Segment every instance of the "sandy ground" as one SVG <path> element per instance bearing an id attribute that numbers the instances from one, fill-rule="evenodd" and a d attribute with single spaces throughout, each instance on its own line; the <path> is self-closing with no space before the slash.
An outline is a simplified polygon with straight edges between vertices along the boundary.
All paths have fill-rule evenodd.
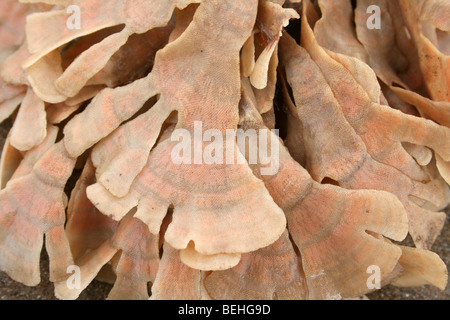
<path id="1" fill-rule="evenodd" d="M 4 273 L 0 271 L 0 300 L 46 300 L 55 299 L 53 291 L 53 284 L 48 281 L 48 258 L 45 253 L 42 253 L 41 260 L 41 283 L 36 287 L 28 287 L 16 282 L 11 279 Z M 449 286 L 443 291 L 428 285 L 416 288 L 399 288 L 392 286 L 387 286 L 375 292 L 368 295 L 369 299 L 378 300 L 450 300 L 450 288 Z M 449 217 L 450 210 L 447 210 L 447 221 L 441 234 L 431 250 L 435 252 L 442 258 L 448 267 L 450 262 L 450 238 Z M 78 299 L 85 300 L 101 300 L 105 299 L 112 286 L 95 280 L 81 295 Z M 11 123 L 7 121 L 0 126 L 0 146 L 3 146 L 6 135 Z M 407 246 L 412 244 L 411 238 L 404 241 Z"/>

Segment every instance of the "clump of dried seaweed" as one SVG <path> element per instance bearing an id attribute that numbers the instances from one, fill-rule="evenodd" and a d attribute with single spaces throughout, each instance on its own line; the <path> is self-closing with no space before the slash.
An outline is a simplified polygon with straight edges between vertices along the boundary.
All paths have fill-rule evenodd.
<path id="1" fill-rule="evenodd" d="M 50 278 L 60 299 L 75 299 L 96 278 L 113 283 L 109 299 L 337 299 L 358 297 L 379 287 L 370 286 L 368 270 L 377 267 L 380 285 L 416 286 L 430 284 L 443 289 L 447 286 L 447 266 L 430 250 L 446 219 L 443 211 L 450 201 L 450 68 L 450 3 L 437 0 L 303 0 L 136 0 L 116 1 L 94 0 L 2 0 L 0 22 L 0 122 L 11 117 L 14 123 L 5 143 L 0 164 L 0 269 L 19 282 L 32 286 L 40 283 L 39 260 L 43 244 L 49 257 Z M 279 157 L 254 161 L 246 145 L 225 139 L 229 130 L 253 131 Z M 193 153 L 181 163 L 173 161 L 174 135 L 181 130 L 192 137 Z M 203 130 L 215 130 L 214 141 L 221 140 L 223 148 L 214 149 L 195 133 L 199 121 Z M 233 162 L 197 162 L 195 152 L 224 156 L 231 149 Z M 81 22 L 77 28 L 68 28 L 75 7 Z M 78 269 L 79 285 L 68 285 L 73 267 Z M 416 247 L 399 245 L 409 232 Z M 276 164 L 276 173 L 262 174 L 263 170 Z M 381 28 L 369 27 L 370 19 L 377 19 Z M 281 137 L 274 136 L 274 128 L 281 130 Z"/>

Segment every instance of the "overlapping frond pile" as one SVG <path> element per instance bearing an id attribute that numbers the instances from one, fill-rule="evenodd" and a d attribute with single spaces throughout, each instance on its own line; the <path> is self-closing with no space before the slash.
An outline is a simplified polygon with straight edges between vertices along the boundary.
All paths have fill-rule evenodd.
<path id="1" fill-rule="evenodd" d="M 445 222 L 445 209 L 450 201 L 450 68 L 450 7 L 446 1 L 432 0 L 302 0 L 113 0 L 3 0 L 0 21 L 0 121 L 13 118 L 13 126 L 4 144 L 0 167 L 0 270 L 30 287 L 40 283 L 39 258 L 44 246 L 50 260 L 50 277 L 59 299 L 75 299 L 95 278 L 113 283 L 108 299 L 342 299 L 361 296 L 375 289 L 369 282 L 370 270 L 379 270 L 379 283 L 406 286 L 434 285 L 444 290 L 447 284 L 447 267 L 431 249 Z M 244 143 L 229 132 L 246 132 L 248 140 Z M 400 245 L 409 233 L 416 247 Z M 79 285 L 68 285 L 74 279 L 70 270 L 78 271 Z M 67 23 L 75 15 L 80 19 L 78 27 Z M 180 140 L 189 146 L 180 150 Z"/>

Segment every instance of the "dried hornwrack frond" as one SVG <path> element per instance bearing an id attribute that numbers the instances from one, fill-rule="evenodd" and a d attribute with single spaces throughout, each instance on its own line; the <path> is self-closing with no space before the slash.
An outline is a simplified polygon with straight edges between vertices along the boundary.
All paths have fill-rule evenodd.
<path id="1" fill-rule="evenodd" d="M 136 216 L 148 224 L 152 233 L 157 233 L 170 205 L 174 206 L 173 218 L 164 238 L 173 247 L 180 250 L 190 250 L 188 246 L 191 241 L 200 255 L 217 256 L 201 268 L 214 269 L 228 267 L 230 262 L 223 261 L 224 255 L 235 264 L 240 260 L 235 257 L 240 253 L 252 251 L 268 245 L 277 239 L 285 228 L 285 218 L 280 208 L 276 206 L 261 181 L 255 178 L 246 164 L 176 164 L 171 160 L 172 150 L 177 143 L 170 139 L 161 140 L 149 154 L 157 139 L 161 126 L 173 111 L 178 111 L 178 120 L 176 128 L 185 130 L 194 136 L 194 125 L 200 114 L 208 115 L 214 109 L 222 116 L 203 117 L 202 124 L 204 129 L 217 129 L 225 138 L 225 129 L 237 128 L 240 93 L 239 52 L 253 28 L 253 21 L 257 11 L 257 3 L 243 4 L 208 1 L 199 6 L 193 21 L 183 34 L 156 54 L 154 68 L 147 78 L 135 82 L 128 86 L 113 90 L 107 95 L 101 94 L 94 99 L 90 111 L 108 106 L 121 100 L 112 99 L 110 95 L 132 95 L 143 90 L 144 85 L 147 89 L 146 100 L 159 93 L 158 101 L 147 112 L 125 124 L 93 149 L 93 161 L 101 175 L 96 184 L 88 188 L 88 197 L 101 211 L 117 220 L 122 218 L 128 211 L 137 206 Z M 86 125 L 84 118 L 90 115 L 82 113 L 73 126 L 65 128 L 76 130 L 75 125 Z M 243 17 L 232 26 L 228 25 L 228 19 L 218 19 L 225 14 L 231 18 L 235 16 Z M 219 54 L 208 46 L 212 40 L 211 46 L 227 46 Z M 108 150 L 118 145 L 126 149 L 116 154 Z M 237 158 L 242 157 L 235 143 L 232 147 Z M 218 34 L 211 38 L 211 29 L 218 30 Z M 208 83 L 208 90 L 201 90 L 204 83 Z M 212 14 L 218 17 L 209 21 Z M 206 146 L 201 146 L 201 154 Z M 65 139 L 74 136 L 70 133 Z M 144 128 L 146 132 L 138 132 Z"/>
<path id="2" fill-rule="evenodd" d="M 448 204 L 448 186 L 442 182 L 440 178 L 435 179 L 403 148 L 401 141 L 428 147 L 441 157 L 448 157 L 450 139 L 450 130 L 431 121 L 404 114 L 387 106 L 381 105 L 380 88 L 372 71 L 358 59 L 326 51 L 318 45 L 309 26 L 307 16 L 309 8 L 305 1 L 302 25 L 302 47 L 297 46 L 294 41 L 285 36 L 282 40 L 288 48 L 281 56 L 285 57 L 287 78 L 293 88 L 298 112 L 302 121 L 307 160 L 307 168 L 318 182 L 328 177 L 338 182 L 344 187 L 355 189 L 374 189 L 390 191 L 398 196 L 409 213 L 410 233 L 418 246 L 429 248 L 439 233 L 445 220 L 445 214 L 432 212 L 422 208 L 425 202 L 431 202 L 430 206 L 440 210 Z M 384 183 L 389 176 L 398 176 L 389 184 Z M 317 134 L 319 125 L 327 134 Z M 412 200 L 416 198 L 422 199 L 422 203 L 418 205 Z M 395 183 L 402 183 L 402 187 L 394 186 Z M 318 145 L 325 147 L 317 149 Z"/>
<path id="3" fill-rule="evenodd" d="M 43 243 L 49 256 L 50 278 L 59 299 L 76 299 L 94 279 L 113 283 L 107 299 L 344 299 L 358 297 L 374 290 L 367 285 L 369 267 L 379 267 L 381 285 L 412 286 L 431 284 L 443 290 L 447 284 L 446 264 L 430 249 L 442 229 L 450 196 L 450 110 L 448 69 L 450 5 L 440 0 L 335 0 L 166 0 L 113 1 L 97 0 L 4 0 L 0 5 L 0 122 L 10 117 L 14 122 L 4 144 L 0 165 L 0 269 L 19 282 L 32 286 L 40 282 L 39 261 Z M 379 7 L 381 28 L 368 28 L 369 6 Z M 79 8 L 80 28 L 69 28 L 70 8 Z M 70 286 L 71 267 L 79 269 L 79 286 Z M 399 244 L 410 233 L 416 248 Z M 229 131 L 249 134 L 241 141 Z M 270 129 L 280 129 L 280 138 Z M 277 168 L 268 175 L 266 168 Z"/>

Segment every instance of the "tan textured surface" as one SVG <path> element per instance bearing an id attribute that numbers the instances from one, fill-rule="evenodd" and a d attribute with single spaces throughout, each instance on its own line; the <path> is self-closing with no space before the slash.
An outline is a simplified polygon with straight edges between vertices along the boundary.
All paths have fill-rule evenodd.
<path id="1" fill-rule="evenodd" d="M 48 281 L 48 258 L 46 254 L 42 254 L 41 261 L 41 283 L 36 287 L 27 287 L 10 279 L 5 273 L 0 272 L 0 300 L 44 300 L 55 299 L 53 291 L 53 284 Z M 376 292 L 369 294 L 368 297 L 375 300 L 386 300 L 391 299 L 400 300 L 413 300 L 417 299 L 434 300 L 450 300 L 450 288 L 449 286 L 443 291 L 430 286 L 426 286 L 415 288 L 399 288 L 392 286 L 387 286 Z M 450 238 L 449 220 L 448 216 L 445 226 L 441 234 L 431 249 L 438 254 L 449 267 L 450 263 L 450 248 L 449 244 Z M 78 299 L 85 300 L 100 300 L 105 299 L 112 286 L 95 280 L 81 295 Z M 0 146 L 3 146 L 5 137 L 12 123 L 8 120 L 3 123 L 0 127 Z M 413 244 L 409 236 L 406 242 L 409 245 Z"/>

